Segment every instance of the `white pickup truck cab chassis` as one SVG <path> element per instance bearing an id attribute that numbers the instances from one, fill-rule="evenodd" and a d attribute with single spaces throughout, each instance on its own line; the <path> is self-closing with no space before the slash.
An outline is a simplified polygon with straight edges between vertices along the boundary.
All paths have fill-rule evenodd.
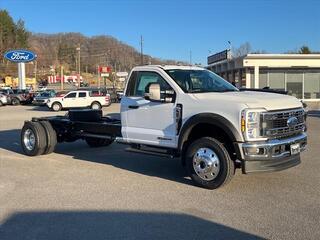
<path id="1" fill-rule="evenodd" d="M 300 101 L 293 97 L 277 93 L 254 91 L 240 91 L 219 76 L 203 68 L 187 66 L 141 66 L 135 68 L 131 71 L 124 95 L 121 101 L 121 119 L 115 119 L 108 117 L 102 117 L 102 110 L 89 110 L 69 111 L 68 116 L 62 117 L 32 118 L 32 121 L 26 121 L 21 134 L 21 142 L 24 152 L 30 156 L 52 153 L 57 142 L 67 142 L 83 139 L 92 147 L 106 146 L 114 141 L 131 145 L 129 151 L 134 152 L 173 157 L 180 157 L 190 176 L 196 185 L 210 189 L 219 188 L 231 180 L 236 168 L 241 168 L 243 173 L 276 171 L 290 168 L 300 163 L 300 154 L 306 147 L 307 142 L 306 127 L 306 114 Z"/>

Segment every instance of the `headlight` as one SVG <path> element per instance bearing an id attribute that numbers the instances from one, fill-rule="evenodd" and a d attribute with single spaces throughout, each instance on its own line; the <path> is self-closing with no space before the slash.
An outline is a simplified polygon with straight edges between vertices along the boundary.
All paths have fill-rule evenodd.
<path id="1" fill-rule="evenodd" d="M 249 141 L 265 140 L 268 138 L 264 138 L 261 134 L 262 126 L 263 128 L 261 121 L 261 113 L 267 111 L 264 109 L 246 109 L 242 111 L 241 118 L 241 130 L 245 139 Z"/>

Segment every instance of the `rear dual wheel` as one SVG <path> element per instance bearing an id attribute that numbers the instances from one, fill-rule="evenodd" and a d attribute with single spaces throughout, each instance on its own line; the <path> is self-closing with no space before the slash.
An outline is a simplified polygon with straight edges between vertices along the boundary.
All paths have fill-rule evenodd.
<path id="1" fill-rule="evenodd" d="M 55 131 L 50 123 L 51 122 L 45 121 L 40 121 L 40 123 L 43 127 L 44 128 L 46 133 L 46 137 L 47 143 L 46 148 L 43 154 L 49 154 L 53 152 L 56 146 L 57 142 L 57 138 L 56 131 Z"/>
<path id="2" fill-rule="evenodd" d="M 55 147 L 57 143 L 57 138 L 56 133 L 49 122 L 45 121 L 41 121 L 37 122 L 25 122 L 21 132 L 21 145 L 24 153 L 29 156 L 35 156 L 44 154 L 48 154 L 54 151 Z"/>

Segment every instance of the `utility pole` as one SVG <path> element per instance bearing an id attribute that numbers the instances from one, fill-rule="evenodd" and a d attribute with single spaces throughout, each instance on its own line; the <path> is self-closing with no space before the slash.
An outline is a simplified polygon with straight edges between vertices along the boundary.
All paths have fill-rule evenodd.
<path id="1" fill-rule="evenodd" d="M 99 69 L 99 65 L 98 64 L 97 69 L 98 83 L 98 88 L 100 88 L 100 84 L 101 86 L 100 81 L 101 81 Z"/>
<path id="2" fill-rule="evenodd" d="M 35 83 L 37 83 L 37 60 L 35 60 L 34 65 L 34 73 L 35 79 Z"/>
<path id="3" fill-rule="evenodd" d="M 190 57 L 189 62 L 190 60 L 190 65 L 192 65 L 192 51 L 190 49 L 190 54 L 189 59 Z"/>
<path id="4" fill-rule="evenodd" d="M 140 45 L 141 59 L 141 65 L 143 65 L 143 39 L 142 34 L 140 40 Z"/>
<path id="5" fill-rule="evenodd" d="M 78 46 L 76 49 L 78 52 L 78 89 L 80 86 L 80 80 L 81 72 L 80 65 L 81 67 L 80 58 L 80 52 L 81 48 L 80 47 L 80 42 Z"/>
<path id="6" fill-rule="evenodd" d="M 61 86 L 61 90 L 64 90 L 64 75 L 63 70 L 64 72 L 63 65 L 61 65 L 61 69 L 59 70 L 61 70 L 60 75 Z"/>

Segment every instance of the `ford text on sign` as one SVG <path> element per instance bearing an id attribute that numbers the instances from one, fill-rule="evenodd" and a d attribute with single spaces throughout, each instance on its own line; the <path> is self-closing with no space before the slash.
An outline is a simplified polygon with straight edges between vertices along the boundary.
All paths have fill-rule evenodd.
<path id="1" fill-rule="evenodd" d="M 37 56 L 36 55 L 36 54 L 30 51 L 26 50 L 9 50 L 11 51 L 7 51 L 4 55 L 5 58 L 10 61 L 19 63 L 24 62 L 29 62 L 35 60 Z"/>

